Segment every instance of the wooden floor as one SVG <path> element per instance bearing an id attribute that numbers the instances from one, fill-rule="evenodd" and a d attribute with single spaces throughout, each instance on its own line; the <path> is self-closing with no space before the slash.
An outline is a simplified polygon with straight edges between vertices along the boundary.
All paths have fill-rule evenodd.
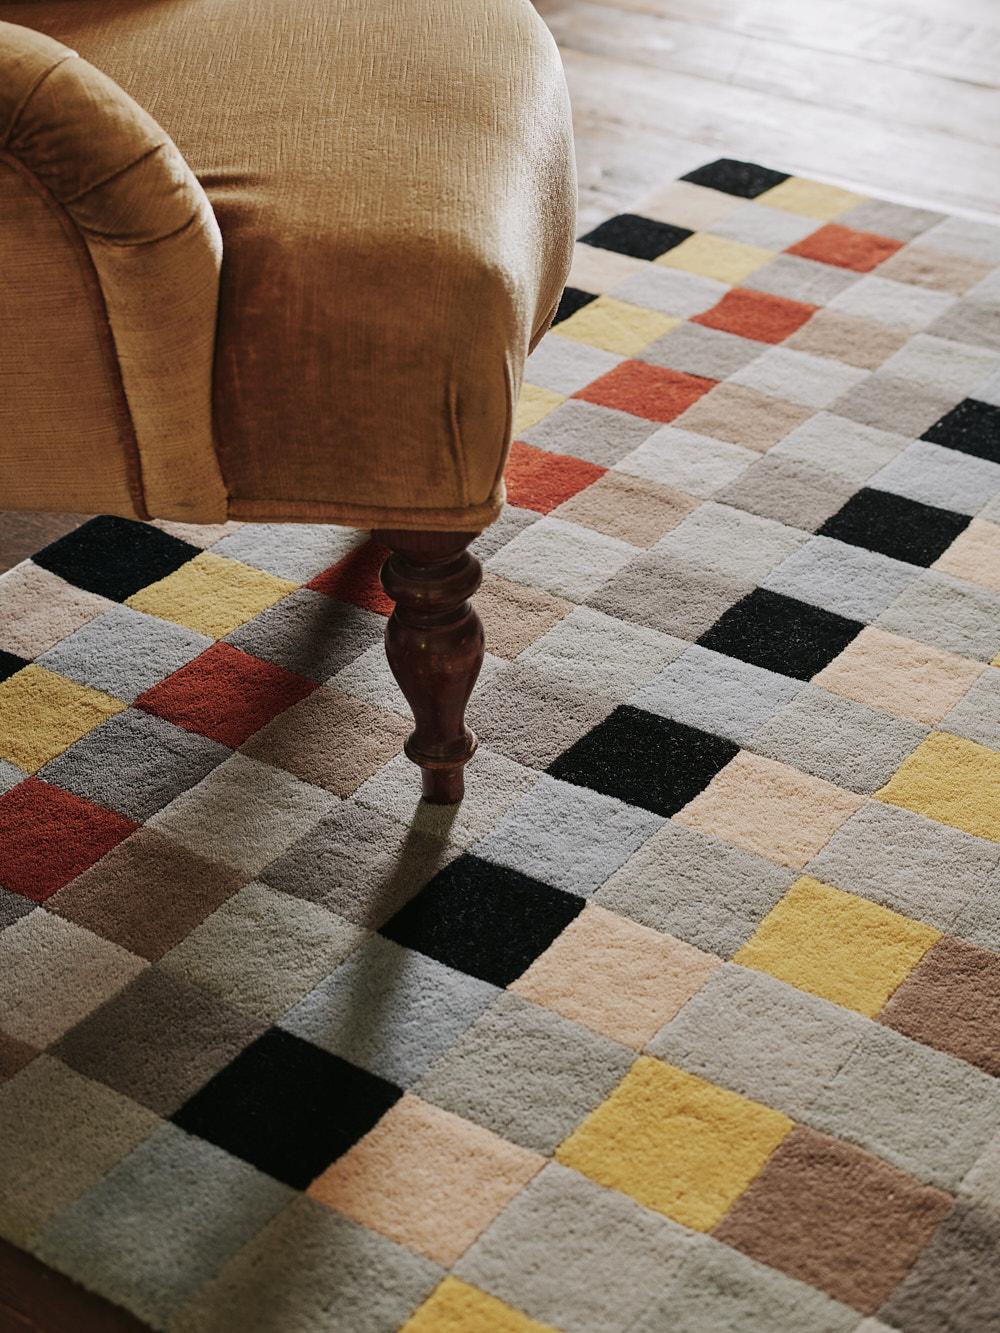
<path id="1" fill-rule="evenodd" d="M 85 520 L 87 515 L 59 513 L 0 512 L 0 573 Z"/>
<path id="2" fill-rule="evenodd" d="M 580 182 L 580 230 L 626 207 L 647 190 L 717 156 L 737 156 L 911 202 L 982 215 L 1000 215 L 1000 0 L 647 0 L 535 0 L 562 49 L 574 107 Z M 0 1245 L 0 1329 L 48 1333 L 141 1327 L 5 1245 Z M 80 521 L 82 516 L 0 514 L 0 570 L 8 567 Z"/>
<path id="3" fill-rule="evenodd" d="M 148 1327 L 123 1310 L 86 1291 L 5 1241 L 0 1240 L 0 1333 L 147 1333 Z"/>
<path id="4" fill-rule="evenodd" d="M 579 166 L 582 228 L 629 205 L 648 189 L 717 156 L 741 157 L 912 202 L 1000 216 L 1000 3 L 996 0 L 534 0 L 561 47 L 574 106 Z"/>

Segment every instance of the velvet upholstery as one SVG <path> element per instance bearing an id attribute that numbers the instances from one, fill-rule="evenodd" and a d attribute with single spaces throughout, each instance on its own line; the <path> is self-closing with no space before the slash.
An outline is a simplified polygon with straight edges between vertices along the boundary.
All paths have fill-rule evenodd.
<path id="1" fill-rule="evenodd" d="M 13 384 L 24 401 L 0 420 L 0 505 L 97 510 L 210 522 L 225 517 L 327 521 L 363 526 L 474 530 L 494 519 L 503 501 L 502 471 L 525 354 L 547 327 L 566 277 L 574 227 L 575 182 L 567 94 L 554 43 L 526 0 L 152 0 L 37 0 L 0 6 L 0 135 L 4 169 L 37 195 L 34 214 L 59 213 L 64 241 L 39 240 L 34 223 L 0 217 L 0 264 L 18 280 L 21 253 L 42 270 L 47 251 L 86 270 L 87 299 L 66 300 L 78 344 L 98 325 L 109 335 L 101 392 L 55 338 L 48 366 Z M 103 454 L 81 443 L 74 453 L 46 415 L 49 389 L 78 374 L 85 392 L 102 403 Z M 31 313 L 23 290 L 16 310 L 37 350 L 60 313 Z M 59 486 L 44 480 L 58 454 Z M 18 336 L 9 319 L 0 328 L 4 343 Z"/>

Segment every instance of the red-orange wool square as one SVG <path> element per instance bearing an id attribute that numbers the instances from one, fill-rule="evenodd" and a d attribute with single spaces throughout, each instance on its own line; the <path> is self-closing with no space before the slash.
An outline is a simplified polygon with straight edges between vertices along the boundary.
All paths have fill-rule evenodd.
<path id="1" fill-rule="evenodd" d="M 0 884 L 36 902 L 42 902 L 98 860 L 140 826 L 135 821 L 32 776 L 16 786 L 0 798 Z"/>
<path id="2" fill-rule="evenodd" d="M 790 247 L 786 253 L 861 272 L 870 272 L 902 247 L 903 242 L 873 233 L 858 231 L 834 224 L 827 224 Z"/>
<path id="3" fill-rule="evenodd" d="M 818 310 L 816 306 L 749 289 L 735 288 L 724 295 L 719 302 L 708 310 L 693 317 L 691 321 L 750 339 L 775 344 L 782 342 L 804 324 Z"/>
<path id="4" fill-rule="evenodd" d="M 160 717 L 186 730 L 199 733 L 222 744 L 236 748 L 274 717 L 316 689 L 316 683 L 219 641 L 193 660 L 137 698 L 136 707 Z"/>
<path id="5" fill-rule="evenodd" d="M 370 611 L 389 616 L 395 604 L 385 593 L 379 581 L 379 570 L 390 552 L 386 546 L 372 539 L 348 553 L 345 558 L 320 573 L 306 585 L 310 589 Z"/>
<path id="6" fill-rule="evenodd" d="M 598 465 L 566 455 L 548 452 L 516 440 L 512 445 L 505 471 L 508 502 L 514 505 L 543 513 L 547 513 L 589 486 L 605 474 L 606 469 Z"/>
<path id="7" fill-rule="evenodd" d="M 715 386 L 716 380 L 658 367 L 636 360 L 627 360 L 577 392 L 573 396 L 602 406 L 626 412 L 652 421 L 669 422 L 686 410 L 706 392 Z"/>

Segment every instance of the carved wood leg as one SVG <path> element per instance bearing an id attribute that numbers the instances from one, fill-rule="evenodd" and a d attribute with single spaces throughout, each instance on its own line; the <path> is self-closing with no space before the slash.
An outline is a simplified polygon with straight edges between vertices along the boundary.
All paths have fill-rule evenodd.
<path id="1" fill-rule="evenodd" d="M 372 535 L 391 549 L 381 571 L 382 586 L 396 604 L 385 631 L 386 652 L 392 673 L 412 708 L 416 726 L 403 747 L 408 757 L 421 768 L 424 800 L 441 804 L 457 803 L 464 795 L 464 766 L 476 749 L 477 738 L 465 724 L 465 709 L 485 657 L 483 626 L 469 599 L 480 585 L 482 574 L 480 563 L 465 547 L 479 534 L 381 530 Z"/>

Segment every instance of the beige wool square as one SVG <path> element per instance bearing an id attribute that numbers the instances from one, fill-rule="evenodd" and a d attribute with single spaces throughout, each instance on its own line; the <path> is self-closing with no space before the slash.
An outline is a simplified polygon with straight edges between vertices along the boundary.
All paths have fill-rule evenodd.
<path id="1" fill-rule="evenodd" d="M 635 209 L 640 215 L 696 231 L 720 220 L 742 206 L 745 201 L 738 197 L 688 181 L 677 180 L 664 187 L 657 188 L 642 199 Z"/>
<path id="2" fill-rule="evenodd" d="M 27 658 L 36 657 L 115 604 L 111 600 L 81 589 L 29 560 L 0 575 L 0 603 L 4 609 L 0 627 L 0 649 Z"/>
<path id="3" fill-rule="evenodd" d="M 634 273 L 640 272 L 646 267 L 647 261 L 602 248 L 578 242 L 574 249 L 571 269 L 567 285 L 598 294 L 609 292 Z"/>
<path id="4" fill-rule="evenodd" d="M 704 833 L 711 834 L 790 869 L 802 869 L 838 828 L 865 803 L 862 797 L 776 761 L 742 750 L 698 796 L 673 817 L 680 823 Z"/>
<path id="5" fill-rule="evenodd" d="M 634 1049 L 639 1049 L 671 1018 L 721 964 L 720 959 L 682 941 L 639 924 L 590 903 L 510 988 L 520 995 Z"/>
<path id="6" fill-rule="evenodd" d="M 451 1266 L 545 1163 L 543 1156 L 509 1142 L 485 1128 L 406 1093 L 365 1136 L 312 1183 L 308 1195 L 345 1216 L 438 1263 Z"/>
<path id="7" fill-rule="evenodd" d="M 862 630 L 843 652 L 813 678 L 814 684 L 863 704 L 928 724 L 939 722 L 965 694 L 984 669 L 983 665 L 951 653 L 869 626 Z"/>
<path id="8" fill-rule="evenodd" d="M 945 253 L 928 246 L 910 245 L 897 252 L 880 266 L 880 275 L 898 281 L 960 295 L 976 284 L 990 272 L 990 266 L 958 255 Z"/>
<path id="9" fill-rule="evenodd" d="M 973 518 L 968 527 L 955 539 L 933 567 L 991 589 L 1000 593 L 1000 526 L 991 522 Z"/>

